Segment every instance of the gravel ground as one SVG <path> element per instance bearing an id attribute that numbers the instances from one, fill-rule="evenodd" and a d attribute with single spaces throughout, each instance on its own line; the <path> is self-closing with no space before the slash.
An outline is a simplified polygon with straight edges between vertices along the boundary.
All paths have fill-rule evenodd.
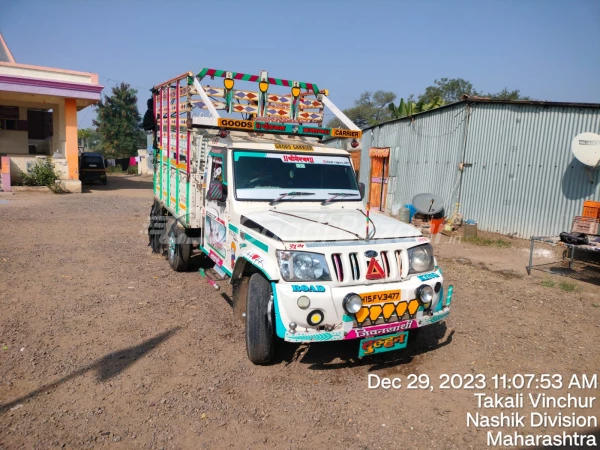
<path id="1" fill-rule="evenodd" d="M 249 448 L 442 449 L 485 448 L 486 430 L 466 427 L 466 412 L 476 412 L 472 389 L 439 390 L 439 375 L 481 373 L 486 375 L 524 373 L 595 374 L 600 366 L 600 296 L 596 285 L 574 281 L 572 293 L 559 288 L 560 278 L 551 287 L 547 275 L 525 276 L 526 255 L 520 248 L 488 250 L 466 244 L 438 247 L 438 257 L 447 282 L 455 286 L 453 312 L 445 322 L 429 327 L 405 350 L 357 360 L 358 341 L 304 345 L 281 344 L 277 363 L 267 367 L 253 366 L 246 358 L 242 330 L 231 327 L 230 286 L 222 282 L 222 291 L 215 291 L 196 272 L 174 273 L 164 258 L 150 253 L 144 230 L 152 200 L 151 178 L 112 176 L 107 186 L 88 186 L 82 195 L 22 194 L 2 197 L 0 208 L 0 306 L 0 448 L 95 448 L 100 447 L 153 449 L 198 448 Z M 406 379 L 409 374 L 429 375 L 435 390 L 367 389 L 368 374 Z M 600 414 L 597 402 L 587 413 Z M 196 265 L 207 263 L 199 256 Z"/>

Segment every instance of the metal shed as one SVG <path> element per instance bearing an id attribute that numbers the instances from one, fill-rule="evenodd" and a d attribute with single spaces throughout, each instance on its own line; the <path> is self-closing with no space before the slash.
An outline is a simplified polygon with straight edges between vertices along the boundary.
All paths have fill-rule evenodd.
<path id="1" fill-rule="evenodd" d="M 449 214 L 457 201 L 465 218 L 476 220 L 480 229 L 523 237 L 554 234 L 570 229 L 573 216 L 580 215 L 584 200 L 600 200 L 600 170 L 591 171 L 572 156 L 571 140 L 581 132 L 600 132 L 600 104 L 523 101 L 496 101 L 479 98 L 465 100 L 407 118 L 392 121 L 363 130 L 360 179 L 368 188 L 371 181 L 371 160 L 368 149 L 375 147 L 389 147 L 389 175 L 384 202 L 385 211 L 395 213 L 401 206 L 410 202 L 414 195 L 425 192 L 436 194 L 445 199 L 446 210 Z M 348 144 L 340 140 L 331 140 L 328 144 L 338 148 Z"/>

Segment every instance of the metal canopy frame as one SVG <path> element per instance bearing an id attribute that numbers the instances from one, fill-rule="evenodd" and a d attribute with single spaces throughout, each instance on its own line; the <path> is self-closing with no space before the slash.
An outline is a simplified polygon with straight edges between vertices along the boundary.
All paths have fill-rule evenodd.
<path id="1" fill-rule="evenodd" d="M 321 90 L 315 83 L 311 83 L 270 77 L 265 70 L 256 75 L 205 68 L 195 76 L 188 72 L 155 86 L 152 92 L 163 91 L 166 87 L 173 88 L 174 83 L 183 83 L 187 88 L 181 92 L 185 98 L 182 106 L 179 97 L 177 100 L 179 107 L 168 111 L 160 111 L 161 119 L 167 115 L 179 117 L 182 112 L 188 113 L 188 125 L 211 128 L 226 128 L 264 133 L 273 133 L 303 135 L 315 137 L 331 137 L 361 139 L 362 132 L 328 97 L 329 92 L 325 89 Z M 326 106 L 349 130 L 322 127 Z M 236 127 L 219 112 L 246 114 L 250 120 L 244 119 Z M 254 82 L 258 84 L 259 91 L 252 91 L 234 89 L 236 81 Z M 206 77 L 224 79 L 223 87 L 217 87 L 201 84 Z M 271 86 L 291 87 L 290 94 L 268 93 Z M 196 109 L 206 110 L 207 114 L 201 112 L 192 116 L 191 112 Z M 175 100 L 169 97 L 170 104 Z"/>

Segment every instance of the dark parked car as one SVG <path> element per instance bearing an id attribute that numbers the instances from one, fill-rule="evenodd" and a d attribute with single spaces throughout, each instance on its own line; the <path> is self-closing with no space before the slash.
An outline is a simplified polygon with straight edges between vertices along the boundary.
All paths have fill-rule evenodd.
<path id="1" fill-rule="evenodd" d="M 89 182 L 100 182 L 106 185 L 107 183 L 106 169 L 107 165 L 105 159 L 101 154 L 89 152 L 80 154 L 79 159 L 79 178 L 82 183 Z"/>

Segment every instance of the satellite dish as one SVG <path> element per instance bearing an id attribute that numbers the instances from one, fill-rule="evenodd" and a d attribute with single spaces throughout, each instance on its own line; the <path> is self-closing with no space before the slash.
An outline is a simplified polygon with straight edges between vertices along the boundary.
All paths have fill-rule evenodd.
<path id="1" fill-rule="evenodd" d="M 444 205 L 444 200 L 440 197 L 433 194 L 425 193 L 421 193 L 423 194 L 418 194 L 412 199 L 412 203 L 416 210 L 421 213 L 427 215 L 435 215 L 443 209 Z"/>
<path id="2" fill-rule="evenodd" d="M 583 165 L 594 167 L 600 165 L 600 135 L 595 133 L 585 132 L 576 136 L 573 140 L 571 145 L 571 149 L 576 159 L 580 161 Z"/>

